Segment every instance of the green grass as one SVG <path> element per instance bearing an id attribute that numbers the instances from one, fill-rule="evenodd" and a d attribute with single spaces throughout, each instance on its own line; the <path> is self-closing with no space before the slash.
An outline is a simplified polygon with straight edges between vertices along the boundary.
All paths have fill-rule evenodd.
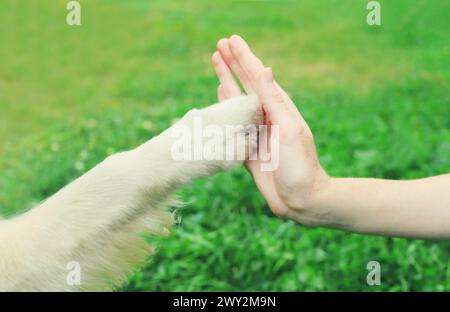
<path id="1" fill-rule="evenodd" d="M 266 62 L 273 67 L 276 77 L 292 96 L 314 132 L 322 164 L 330 174 L 340 176 L 369 176 L 391 178 L 415 178 L 448 172 L 450 167 L 449 38 L 448 1 L 382 1 L 382 27 L 369 27 L 365 22 L 365 1 L 82 1 L 82 27 L 70 27 L 65 24 L 65 1 L 6 1 L 0 5 L 0 28 L 4 29 L 0 51 L 0 214 L 9 215 L 26 209 L 50 195 L 114 151 L 132 148 L 169 126 L 171 121 L 191 108 L 214 102 L 217 83 L 208 59 L 218 38 L 235 33 L 243 35 Z M 188 203 L 182 210 L 183 221 L 169 238 L 148 238 L 158 246 L 158 254 L 120 290 L 392 290 L 450 290 L 449 242 L 422 241 L 355 235 L 330 230 L 309 228 L 273 217 L 244 168 L 199 181 L 181 192 L 181 198 Z M 366 284 L 366 263 L 371 260 L 380 261 L 382 268 L 382 286 L 370 287 Z"/>

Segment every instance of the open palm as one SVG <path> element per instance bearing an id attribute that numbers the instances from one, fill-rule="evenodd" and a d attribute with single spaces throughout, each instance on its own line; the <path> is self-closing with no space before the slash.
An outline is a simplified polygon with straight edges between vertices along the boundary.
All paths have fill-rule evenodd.
<path id="1" fill-rule="evenodd" d="M 296 219 L 305 223 L 314 223 L 314 214 L 310 214 L 307 209 L 312 194 L 315 187 L 326 180 L 327 176 L 320 166 L 316 153 L 312 133 L 295 105 L 286 93 L 273 79 L 271 69 L 265 67 L 261 61 L 252 52 L 247 44 L 240 36 L 235 35 L 227 39 L 220 39 L 217 44 L 217 50 L 212 57 L 213 64 L 220 83 L 218 87 L 218 97 L 220 101 L 232 97 L 241 95 L 242 92 L 232 73 L 238 78 L 247 94 L 255 93 L 261 101 L 265 115 L 265 123 L 270 126 L 279 126 L 279 137 L 269 138 L 269 150 L 273 151 L 276 145 L 279 149 L 279 165 L 277 169 L 272 171 L 261 171 L 262 160 L 250 160 L 246 162 L 246 166 L 252 175 L 257 186 L 276 215 Z M 278 144 L 274 145 L 274 140 L 278 140 Z M 300 209 L 293 209 L 289 207 L 296 207 Z"/>

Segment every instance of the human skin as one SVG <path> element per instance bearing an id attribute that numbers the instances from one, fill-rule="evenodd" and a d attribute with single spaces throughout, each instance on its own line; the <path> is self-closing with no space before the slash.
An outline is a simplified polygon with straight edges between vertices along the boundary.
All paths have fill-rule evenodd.
<path id="1" fill-rule="evenodd" d="M 216 50 L 212 56 L 212 62 L 220 83 L 217 90 L 219 101 L 241 95 L 242 91 L 233 76 L 233 72 L 244 88 L 244 93 L 250 94 L 255 93 L 261 101 L 265 115 L 265 123 L 270 126 L 275 125 L 279 126 L 279 167 L 272 171 L 261 171 L 261 160 L 246 161 L 246 165 L 254 180 L 256 185 L 265 198 L 272 211 L 279 216 L 291 219 L 306 225 L 321 226 L 357 233 L 427 239 L 450 239 L 450 174 L 413 180 L 390 180 L 370 178 L 342 178 L 329 176 L 319 163 L 312 133 L 299 111 L 288 95 L 273 78 L 271 67 L 267 68 L 259 58 L 255 56 L 246 42 L 240 36 L 235 35 L 218 41 Z"/>

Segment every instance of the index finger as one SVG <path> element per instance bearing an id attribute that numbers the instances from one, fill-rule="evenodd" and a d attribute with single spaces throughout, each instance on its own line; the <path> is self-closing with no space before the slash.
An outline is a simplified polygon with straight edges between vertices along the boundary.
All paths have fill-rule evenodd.
<path id="1" fill-rule="evenodd" d="M 245 72 L 237 61 L 232 54 L 229 45 L 229 39 L 223 38 L 218 41 L 217 46 L 217 50 L 219 51 L 225 62 L 238 78 L 245 90 L 247 94 L 252 93 L 252 90 L 250 82 Z"/>
<path id="2" fill-rule="evenodd" d="M 253 90 L 257 81 L 258 73 L 264 69 L 264 65 L 260 59 L 254 55 L 247 43 L 238 35 L 234 35 L 230 37 L 229 42 L 231 52 L 241 67 L 245 72 L 252 85 Z"/>

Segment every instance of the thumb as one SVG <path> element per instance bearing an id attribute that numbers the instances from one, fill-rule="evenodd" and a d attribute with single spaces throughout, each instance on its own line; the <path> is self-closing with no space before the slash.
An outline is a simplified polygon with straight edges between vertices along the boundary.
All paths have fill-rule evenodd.
<path id="1" fill-rule="evenodd" d="M 289 112 L 285 103 L 283 95 L 277 87 L 273 79 L 272 68 L 265 68 L 261 70 L 257 78 L 257 82 L 255 87 L 255 91 L 258 97 L 262 104 L 266 117 L 267 121 L 271 124 L 280 124 L 289 117 Z"/>

